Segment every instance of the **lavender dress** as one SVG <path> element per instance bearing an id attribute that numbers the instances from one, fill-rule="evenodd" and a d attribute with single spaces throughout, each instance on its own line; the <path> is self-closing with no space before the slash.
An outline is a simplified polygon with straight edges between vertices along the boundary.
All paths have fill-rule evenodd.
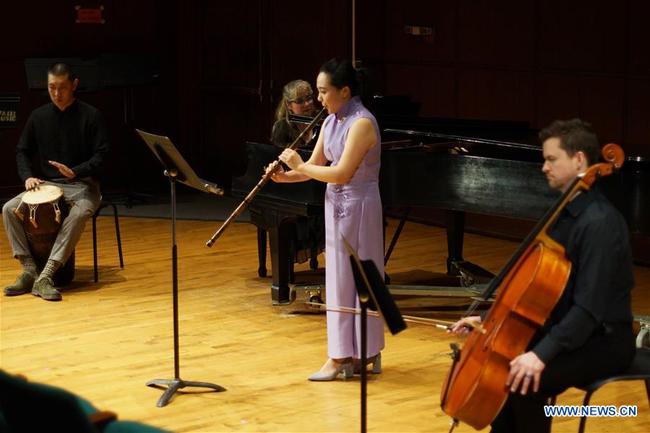
<path id="1" fill-rule="evenodd" d="M 336 113 L 328 116 L 324 123 L 324 154 L 334 167 L 342 156 L 349 129 L 358 118 L 368 118 L 372 121 L 377 138 L 377 144 L 368 151 L 354 175 L 348 184 L 342 185 L 328 183 L 325 198 L 326 253 L 326 297 L 328 306 L 360 307 L 348 254 L 341 238 L 346 238 L 362 260 L 372 259 L 383 276 L 383 235 L 382 208 L 378 183 L 380 164 L 381 141 L 376 119 L 362 104 L 358 97 L 354 97 Z M 358 315 L 346 313 L 327 312 L 328 356 L 332 358 L 360 357 L 360 319 Z M 367 356 L 374 356 L 384 348 L 383 325 L 380 318 L 368 317 L 368 335 Z"/>

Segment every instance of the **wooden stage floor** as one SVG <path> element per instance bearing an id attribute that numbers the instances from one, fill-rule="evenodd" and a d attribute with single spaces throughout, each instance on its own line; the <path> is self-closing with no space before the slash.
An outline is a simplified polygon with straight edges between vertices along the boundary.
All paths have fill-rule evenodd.
<path id="1" fill-rule="evenodd" d="M 269 278 L 257 278 L 256 230 L 251 224 L 234 224 L 211 250 L 203 246 L 219 223 L 190 221 L 178 221 L 181 379 L 216 383 L 228 389 L 218 394 L 194 388 L 176 395 L 166 408 L 155 407 L 161 391 L 144 386 L 149 379 L 173 377 L 172 312 L 169 220 L 121 217 L 126 268 L 119 268 L 111 218 L 99 218 L 100 283 L 92 283 L 92 244 L 89 224 L 76 252 L 77 278 L 59 303 L 49 303 L 33 296 L 0 297 L 0 366 L 8 372 L 25 374 L 30 380 L 63 387 L 90 400 L 99 408 L 117 412 L 121 419 L 141 421 L 176 432 L 353 432 L 359 430 L 359 379 L 315 384 L 306 380 L 326 359 L 325 317 L 319 314 L 291 314 L 292 308 L 271 306 Z M 368 430 L 372 432 L 447 432 L 449 419 L 439 408 L 440 387 L 450 365 L 449 344 L 456 339 L 436 329 L 415 325 L 394 337 L 387 333 L 383 374 L 371 377 L 369 385 Z M 388 266 L 388 272 L 399 273 L 415 270 L 443 272 L 446 246 L 443 229 L 408 223 Z M 586 425 L 589 432 L 649 432 L 650 412 L 642 382 L 608 385 L 595 395 L 592 404 L 639 405 L 637 418 L 591 418 Z M 518 245 L 512 242 L 467 234 L 464 257 L 496 273 Z M 635 314 L 650 315 L 650 268 L 636 267 Z M 19 267 L 12 258 L 4 234 L 0 238 L 0 286 L 13 282 Z M 553 432 L 577 432 L 577 418 L 555 419 Z M 572 390 L 559 397 L 559 404 L 579 404 L 581 393 Z M 456 432 L 470 432 L 474 429 L 461 425 Z M 395 229 L 395 221 L 390 221 L 388 235 Z"/>

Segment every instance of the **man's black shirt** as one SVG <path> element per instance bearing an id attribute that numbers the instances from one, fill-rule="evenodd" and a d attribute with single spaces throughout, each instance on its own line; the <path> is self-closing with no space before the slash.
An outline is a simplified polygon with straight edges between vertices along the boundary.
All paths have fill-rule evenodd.
<path id="1" fill-rule="evenodd" d="M 100 112 L 90 105 L 76 99 L 66 110 L 61 111 L 52 102 L 40 107 L 32 112 L 26 124 L 16 149 L 18 173 L 23 182 L 30 177 L 39 177 L 47 180 L 58 179 L 62 177 L 58 169 L 47 162 L 51 160 L 63 163 L 74 171 L 77 178 L 96 177 L 102 165 L 104 156 L 109 150 L 108 138 L 104 120 Z M 32 163 L 34 156 L 38 157 L 36 167 Z"/>
<path id="2" fill-rule="evenodd" d="M 597 189 L 581 193 L 564 208 L 548 234 L 566 248 L 566 255 L 573 264 L 569 280 L 560 299 L 540 333 L 541 339 L 532 349 L 542 361 L 547 362 L 561 352 L 573 350 L 581 346 L 596 332 L 601 332 L 608 323 L 632 323 L 630 292 L 634 284 L 633 266 L 627 226 L 623 217 Z"/>

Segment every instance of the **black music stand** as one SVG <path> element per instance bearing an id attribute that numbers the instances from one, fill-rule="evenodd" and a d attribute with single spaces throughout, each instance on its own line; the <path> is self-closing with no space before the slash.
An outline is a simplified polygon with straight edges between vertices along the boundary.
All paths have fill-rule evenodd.
<path id="1" fill-rule="evenodd" d="M 343 236 L 343 242 L 350 256 L 350 260 L 361 309 L 361 357 L 360 361 L 361 395 L 361 433 L 365 433 L 367 429 L 367 373 L 366 369 L 367 355 L 367 313 L 369 307 L 378 311 L 392 334 L 394 335 L 404 330 L 407 326 L 378 269 L 372 260 L 361 260 L 346 239 Z"/>
<path id="2" fill-rule="evenodd" d="M 176 227 L 176 202 L 175 183 L 179 181 L 191 187 L 218 195 L 222 195 L 223 191 L 216 185 L 199 178 L 177 150 L 168 137 L 151 134 L 135 129 L 164 167 L 164 175 L 168 177 L 170 184 L 170 197 L 172 222 L 171 226 L 172 234 L 172 283 L 173 305 L 174 367 L 174 379 L 156 379 L 149 381 L 145 385 L 159 388 L 168 387 L 158 401 L 156 406 L 161 407 L 166 405 L 177 390 L 187 387 L 196 387 L 209 388 L 218 392 L 227 390 L 219 385 L 205 382 L 187 381 L 180 379 L 179 354 L 178 309 L 178 285 L 177 262 Z"/>

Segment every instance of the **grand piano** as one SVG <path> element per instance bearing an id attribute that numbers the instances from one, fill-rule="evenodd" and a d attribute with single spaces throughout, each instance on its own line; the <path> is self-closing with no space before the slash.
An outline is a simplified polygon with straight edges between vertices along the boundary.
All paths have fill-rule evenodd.
<path id="1" fill-rule="evenodd" d="M 270 246 L 272 271 L 272 302 L 279 305 L 291 303 L 289 283 L 293 281 L 294 274 L 293 269 L 296 246 L 296 224 L 301 218 L 317 225 L 323 222 L 325 183 L 313 181 L 285 184 L 279 184 L 269 181 L 248 206 L 252 224 L 257 225 L 259 267 L 258 275 L 263 278 L 267 272 L 266 265 L 267 233 Z M 283 149 L 274 145 L 254 142 L 245 142 L 245 149 L 248 161 L 246 171 L 243 176 L 234 179 L 230 193 L 235 198 L 243 199 L 259 181 L 267 165 L 276 160 Z M 310 252 L 310 267 L 315 270 L 318 266 L 317 258 L 324 235 L 323 227 L 315 237 L 312 248 Z M 297 150 L 305 160 L 309 158 L 310 150 Z"/>
<path id="2" fill-rule="evenodd" d="M 537 221 L 558 197 L 549 187 L 541 173 L 542 155 L 535 133 L 523 122 L 491 122 L 451 119 L 410 119 L 385 117 L 379 121 L 382 128 L 382 166 L 380 176 L 380 188 L 387 215 L 404 216 L 385 254 L 388 259 L 411 210 L 438 209 L 446 226 L 448 243 L 447 272 L 451 275 L 466 273 L 481 278 L 490 278 L 492 274 L 463 258 L 463 240 L 466 213 L 512 218 L 523 221 Z M 269 184 L 258 194 L 249 207 L 253 223 L 269 234 L 272 265 L 272 301 L 277 304 L 291 303 L 289 285 L 293 277 L 293 263 L 290 259 L 291 222 L 300 217 L 312 217 L 323 213 L 323 183 L 310 181 L 297 184 Z M 602 180 L 600 187 L 625 216 L 630 228 L 635 260 L 640 263 L 650 264 L 650 162 L 640 157 L 629 157 L 621 172 Z M 233 180 L 232 195 L 243 198 L 259 180 L 264 166 L 275 159 L 282 149 L 260 143 L 245 143 L 249 162 L 245 175 Z M 266 243 L 260 239 L 260 276 L 265 268 Z M 308 157 L 308 152 L 303 151 L 303 157 Z"/>

